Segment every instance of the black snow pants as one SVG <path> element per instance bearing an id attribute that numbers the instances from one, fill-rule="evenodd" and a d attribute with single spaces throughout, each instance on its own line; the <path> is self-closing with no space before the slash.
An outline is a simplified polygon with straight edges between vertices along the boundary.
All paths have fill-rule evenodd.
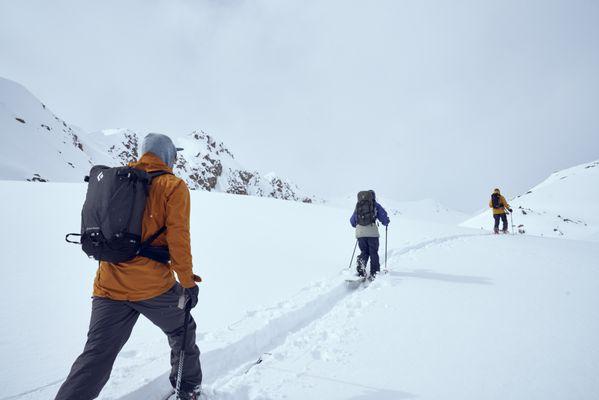
<path id="1" fill-rule="evenodd" d="M 494 230 L 497 232 L 499 229 L 499 225 L 501 219 L 502 222 L 502 227 L 503 231 L 507 231 L 508 230 L 508 226 L 507 215 L 504 213 L 500 214 L 494 214 L 494 222 L 495 220 L 494 226 Z"/>
<path id="2" fill-rule="evenodd" d="M 171 351 L 171 364 L 170 383 L 175 386 L 183 332 L 184 317 L 185 311 L 178 307 L 180 297 L 183 293 L 183 288 L 177 283 L 166 293 L 145 301 L 119 301 L 98 297 L 93 298 L 90 324 L 86 343 L 83 353 L 76 359 L 66 380 L 60 388 L 55 400 L 89 400 L 97 398 L 101 390 L 108 380 L 116 357 L 128 339 L 140 314 L 144 315 L 167 335 Z M 201 384 L 202 374 L 199 357 L 200 351 L 196 344 L 196 325 L 192 317 L 188 327 L 185 348 L 185 355 L 181 391 L 192 391 L 196 386 Z"/>
<path id="3" fill-rule="evenodd" d="M 358 257 L 358 272 L 360 275 L 364 275 L 365 269 L 368 261 L 370 258 L 370 272 L 371 276 L 375 276 L 380 270 L 380 264 L 378 252 L 379 246 L 379 237 L 363 237 L 358 239 L 358 243 L 361 253 Z"/>

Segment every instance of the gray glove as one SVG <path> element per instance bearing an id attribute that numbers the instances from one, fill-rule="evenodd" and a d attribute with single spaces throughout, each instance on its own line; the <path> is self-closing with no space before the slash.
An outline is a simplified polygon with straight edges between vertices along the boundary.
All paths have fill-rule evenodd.
<path id="1" fill-rule="evenodd" d="M 190 303 L 190 308 L 194 308 L 197 304 L 198 302 L 199 288 L 196 284 L 194 287 L 185 289 L 185 292 L 188 297 L 189 305 Z"/>

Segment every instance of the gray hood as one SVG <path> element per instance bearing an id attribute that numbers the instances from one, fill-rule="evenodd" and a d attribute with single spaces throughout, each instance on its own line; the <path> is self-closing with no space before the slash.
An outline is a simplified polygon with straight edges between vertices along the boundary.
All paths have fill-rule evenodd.
<path id="1" fill-rule="evenodd" d="M 141 148 L 141 155 L 150 152 L 157 156 L 171 168 L 173 167 L 176 159 L 177 149 L 171 139 L 167 135 L 156 133 L 150 133 L 144 137 Z"/>

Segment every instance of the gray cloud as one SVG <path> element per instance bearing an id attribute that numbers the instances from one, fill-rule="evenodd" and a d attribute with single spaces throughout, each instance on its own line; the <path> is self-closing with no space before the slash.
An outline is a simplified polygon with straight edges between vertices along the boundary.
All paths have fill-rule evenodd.
<path id="1" fill-rule="evenodd" d="M 181 134 L 201 127 L 229 143 L 246 164 L 288 175 L 306 188 L 328 195 L 341 195 L 370 187 L 391 198 L 406 199 L 433 197 L 461 210 L 483 208 L 490 190 L 500 185 L 509 196 L 522 192 L 554 170 L 599 157 L 599 75 L 599 3 L 592 1 L 323 1 L 76 1 L 24 1 L 0 2 L 0 75 L 22 82 L 62 117 L 88 130 L 121 127 Z"/>

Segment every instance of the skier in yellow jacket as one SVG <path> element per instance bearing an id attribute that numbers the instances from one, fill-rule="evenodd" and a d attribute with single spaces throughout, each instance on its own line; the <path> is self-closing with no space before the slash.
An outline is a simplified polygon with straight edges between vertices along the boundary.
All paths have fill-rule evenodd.
<path id="1" fill-rule="evenodd" d="M 499 234 L 499 224 L 501 219 L 503 224 L 502 229 L 503 234 L 508 232 L 508 223 L 506 213 L 506 211 L 511 213 L 512 209 L 498 188 L 495 188 L 489 202 L 489 207 L 493 209 L 494 225 L 494 230 L 495 234 Z"/>

